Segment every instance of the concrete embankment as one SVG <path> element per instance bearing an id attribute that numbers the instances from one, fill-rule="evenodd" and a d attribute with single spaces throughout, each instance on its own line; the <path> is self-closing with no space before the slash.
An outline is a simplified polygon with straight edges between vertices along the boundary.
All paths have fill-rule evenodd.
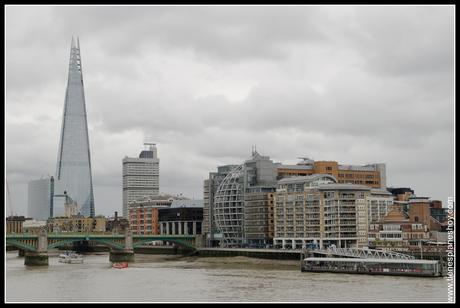
<path id="1" fill-rule="evenodd" d="M 144 247 L 134 248 L 134 252 L 137 254 L 159 254 L 170 255 L 170 254 L 174 255 L 178 253 L 177 249 L 176 247 L 166 246 L 146 246 Z"/>
<path id="2" fill-rule="evenodd" d="M 261 249 L 246 249 L 206 248 L 196 250 L 195 255 L 201 257 L 225 257 L 242 256 L 256 258 L 267 259 L 290 260 L 300 260 L 300 251 L 290 250 Z"/>

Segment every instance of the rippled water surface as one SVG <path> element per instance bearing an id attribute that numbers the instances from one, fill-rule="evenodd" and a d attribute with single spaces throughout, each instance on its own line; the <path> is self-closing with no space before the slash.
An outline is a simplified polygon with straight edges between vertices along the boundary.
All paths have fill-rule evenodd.
<path id="1" fill-rule="evenodd" d="M 17 256 L 17 252 L 7 252 L 6 257 L 6 301 L 21 302 L 69 302 L 78 301 L 105 302 L 109 301 L 122 302 L 295 302 L 422 302 L 430 301 L 447 302 L 447 284 L 444 278 L 395 277 L 320 273 L 300 273 L 297 261 L 282 261 L 253 259 L 241 257 L 229 258 L 182 258 L 174 256 L 146 255 L 136 255 L 136 263 L 130 264 L 128 269 L 112 269 L 106 253 L 86 255 L 84 264 L 65 264 L 59 263 L 56 256 L 50 256 L 49 267 L 41 268 L 24 267 L 24 259 Z"/>

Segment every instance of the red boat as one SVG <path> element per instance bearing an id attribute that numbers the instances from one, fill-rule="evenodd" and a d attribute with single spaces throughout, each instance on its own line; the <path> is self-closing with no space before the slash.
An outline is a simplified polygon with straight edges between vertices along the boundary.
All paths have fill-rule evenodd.
<path id="1" fill-rule="evenodd" d="M 117 263 L 113 263 L 112 267 L 115 268 L 120 269 L 127 268 L 128 266 L 128 262 L 115 262 Z"/>

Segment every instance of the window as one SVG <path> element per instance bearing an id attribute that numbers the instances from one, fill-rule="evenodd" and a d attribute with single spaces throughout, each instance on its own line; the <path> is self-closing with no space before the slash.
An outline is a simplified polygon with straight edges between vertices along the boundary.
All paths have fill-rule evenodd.
<path id="1" fill-rule="evenodd" d="M 332 192 L 328 191 L 330 192 L 325 192 L 324 194 L 324 198 L 327 199 L 333 199 L 335 194 L 334 194 L 333 190 Z"/>

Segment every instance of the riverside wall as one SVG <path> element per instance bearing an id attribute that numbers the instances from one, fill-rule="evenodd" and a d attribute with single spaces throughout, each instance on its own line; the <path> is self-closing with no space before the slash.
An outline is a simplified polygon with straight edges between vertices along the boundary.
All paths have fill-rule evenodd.
<path id="1" fill-rule="evenodd" d="M 237 248 L 233 249 L 229 248 L 203 248 L 197 250 L 194 255 L 202 257 L 220 257 L 243 256 L 257 258 L 267 259 L 290 260 L 300 260 L 300 251 L 292 250 L 282 250 L 260 249 L 241 249 Z"/>

